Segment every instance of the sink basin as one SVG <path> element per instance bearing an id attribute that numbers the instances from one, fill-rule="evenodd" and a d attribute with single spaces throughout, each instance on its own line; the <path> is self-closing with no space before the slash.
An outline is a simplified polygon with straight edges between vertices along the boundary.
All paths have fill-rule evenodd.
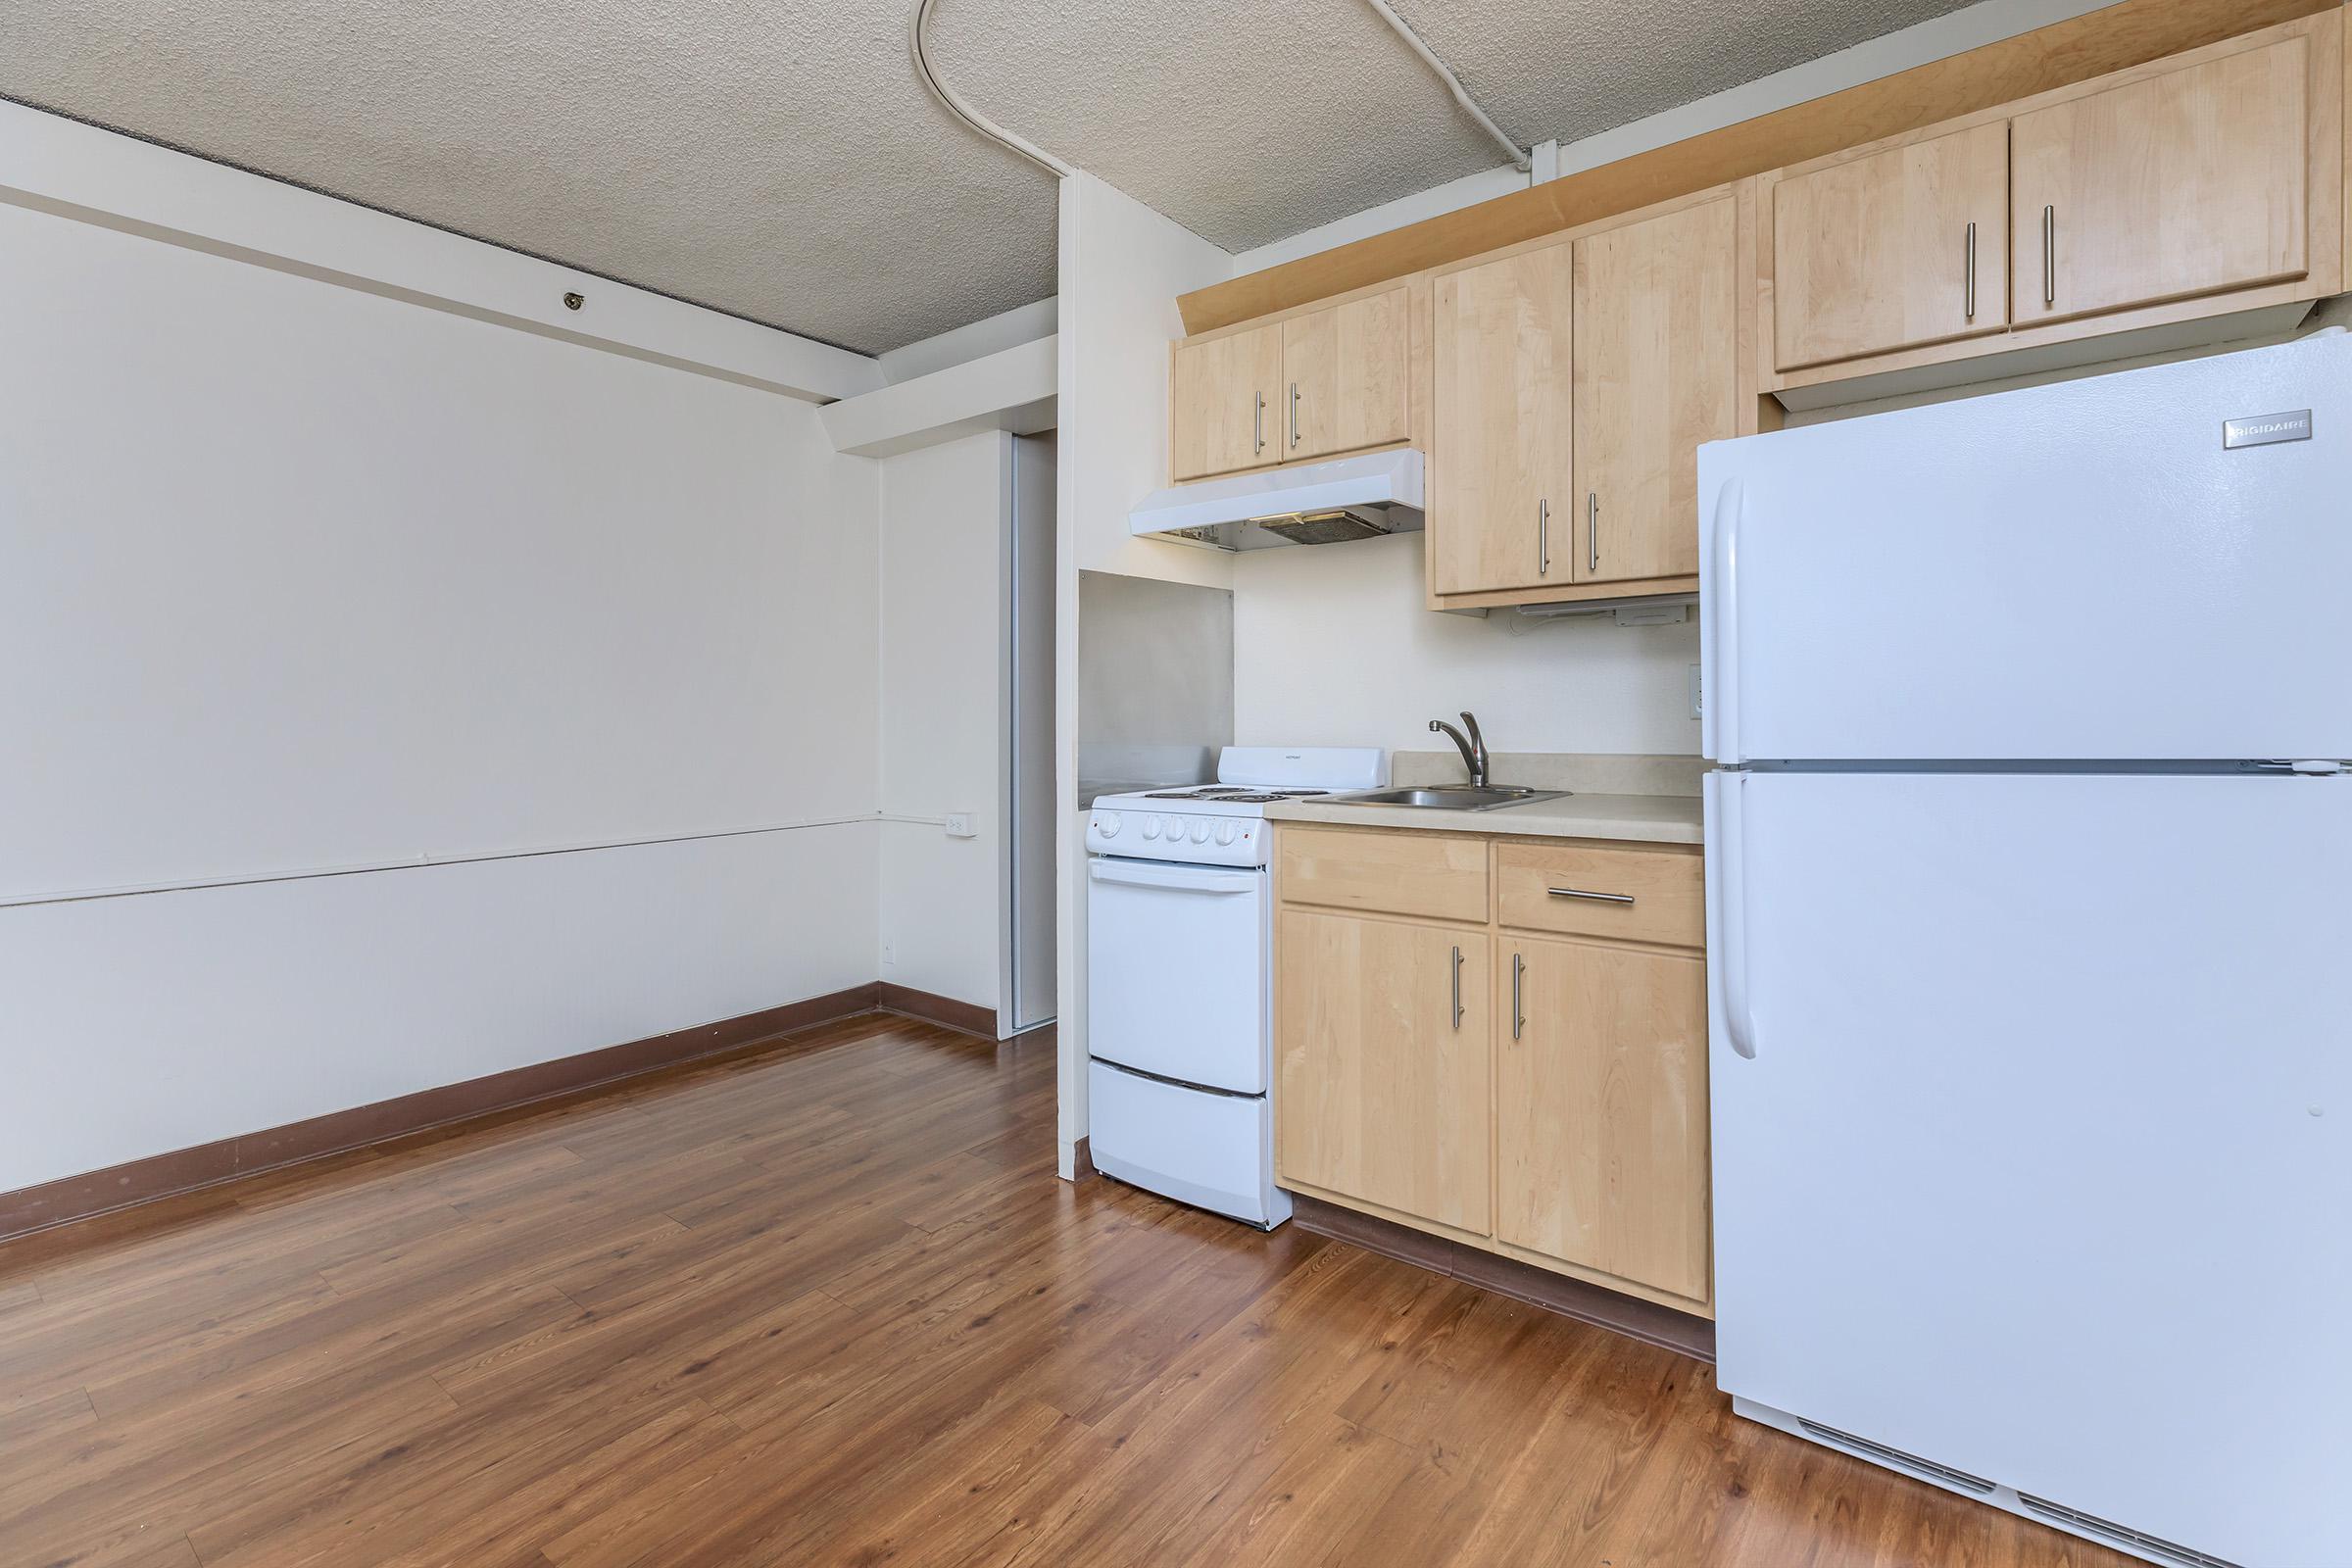
<path id="1" fill-rule="evenodd" d="M 1569 792 L 1504 787 L 1480 788 L 1466 785 L 1379 790 L 1333 797 L 1329 804 L 1376 806 L 1395 806 L 1478 811 L 1559 798 Z"/>

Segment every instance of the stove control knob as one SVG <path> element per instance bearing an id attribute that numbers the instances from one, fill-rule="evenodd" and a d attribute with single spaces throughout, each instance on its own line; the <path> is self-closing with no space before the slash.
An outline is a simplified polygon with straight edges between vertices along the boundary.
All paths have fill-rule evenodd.
<path id="1" fill-rule="evenodd" d="M 1094 818 L 1094 825 L 1098 833 L 1105 839 L 1117 837 L 1123 822 L 1117 813 L 1104 813 Z"/>
<path id="2" fill-rule="evenodd" d="M 1160 819 L 1155 816 L 1148 816 L 1144 819 L 1143 834 L 1147 840 L 1156 839 L 1160 833 Z"/>
<path id="3" fill-rule="evenodd" d="M 1221 846 L 1230 846 L 1235 840 L 1237 833 L 1237 825 L 1229 820 L 1219 823 L 1216 832 L 1216 842 Z"/>
<path id="4" fill-rule="evenodd" d="M 1200 844 L 1207 842 L 1210 834 L 1210 824 L 1206 818 L 1194 818 L 1190 826 L 1190 838 L 1193 843 Z"/>

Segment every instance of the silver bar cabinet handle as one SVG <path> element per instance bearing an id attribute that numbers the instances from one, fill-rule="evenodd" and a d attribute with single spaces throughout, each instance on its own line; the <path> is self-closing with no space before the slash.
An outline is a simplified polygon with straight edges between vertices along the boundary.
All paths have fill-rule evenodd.
<path id="1" fill-rule="evenodd" d="M 1977 251 L 1977 223 L 1972 221 L 1967 224 L 1965 244 L 1966 269 L 1965 273 L 1965 319 L 1973 321 L 1976 312 Z"/>
<path id="2" fill-rule="evenodd" d="M 2055 205 L 2045 205 L 2042 220 L 2043 259 L 2043 294 L 2045 306 L 2053 306 L 2055 295 L 2055 262 L 2054 258 L 2055 217 Z"/>
<path id="3" fill-rule="evenodd" d="M 1549 887 L 1547 891 L 1550 897 L 1557 898 L 1608 903 L 1629 906 L 1636 904 L 1636 897 L 1631 895 L 1556 887 Z"/>
<path id="4" fill-rule="evenodd" d="M 1451 951 L 1451 984 L 1452 1027 L 1456 1032 L 1460 1030 L 1464 1014 L 1462 995 L 1462 983 L 1463 952 L 1459 946 L 1454 946 Z"/>
<path id="5" fill-rule="evenodd" d="M 1523 1004 L 1523 978 L 1526 965 L 1524 955 L 1514 954 L 1513 958 L 1512 993 L 1513 1017 L 1512 1038 L 1515 1042 L 1521 1038 L 1525 1022 Z"/>
<path id="6" fill-rule="evenodd" d="M 1597 492 L 1588 492 L 1588 572 L 1597 572 L 1599 556 L 1597 545 Z"/>
<path id="7" fill-rule="evenodd" d="M 1548 502 L 1546 498 L 1539 500 L 1539 575 L 1548 574 Z"/>
<path id="8" fill-rule="evenodd" d="M 1263 432 L 1263 416 L 1265 402 L 1262 392 L 1255 394 L 1255 407 L 1253 416 L 1253 452 L 1262 453 L 1265 444 Z"/>
<path id="9" fill-rule="evenodd" d="M 1299 444 L 1299 392 L 1298 382 L 1290 384 L 1290 446 L 1295 450 Z"/>

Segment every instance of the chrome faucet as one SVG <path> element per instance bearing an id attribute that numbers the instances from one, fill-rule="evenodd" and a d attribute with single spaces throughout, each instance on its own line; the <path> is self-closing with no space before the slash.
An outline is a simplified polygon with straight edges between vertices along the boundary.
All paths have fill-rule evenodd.
<path id="1" fill-rule="evenodd" d="M 1447 734 L 1460 752 L 1470 774 L 1469 781 L 1472 787 L 1484 789 L 1489 786 L 1489 755 L 1478 723 L 1472 711 L 1464 710 L 1459 715 L 1468 734 L 1441 719 L 1432 719 L 1429 724 L 1430 731 Z"/>

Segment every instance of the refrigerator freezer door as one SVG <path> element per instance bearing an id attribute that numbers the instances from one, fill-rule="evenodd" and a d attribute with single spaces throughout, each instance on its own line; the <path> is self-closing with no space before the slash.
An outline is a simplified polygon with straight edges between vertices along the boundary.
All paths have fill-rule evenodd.
<path id="1" fill-rule="evenodd" d="M 1724 1391 L 2245 1565 L 2352 1563 L 2352 1512 L 2343 1507 L 2352 1355 L 2342 1305 L 2352 1295 L 2352 1061 L 2344 996 L 2352 929 L 2352 778 L 1873 774 L 1710 774 L 1708 862 L 1714 991 L 1710 1049 L 1719 1382 Z"/>
<path id="2" fill-rule="evenodd" d="M 2331 332 L 2291 344 L 1711 444 L 1700 449 L 1705 755 L 1716 760 L 2215 760 L 2352 757 L 2352 616 L 2342 612 L 2343 584 L 2352 580 L 2352 337 Z M 2311 410 L 2309 438 L 2226 448 L 2225 421 Z"/>

